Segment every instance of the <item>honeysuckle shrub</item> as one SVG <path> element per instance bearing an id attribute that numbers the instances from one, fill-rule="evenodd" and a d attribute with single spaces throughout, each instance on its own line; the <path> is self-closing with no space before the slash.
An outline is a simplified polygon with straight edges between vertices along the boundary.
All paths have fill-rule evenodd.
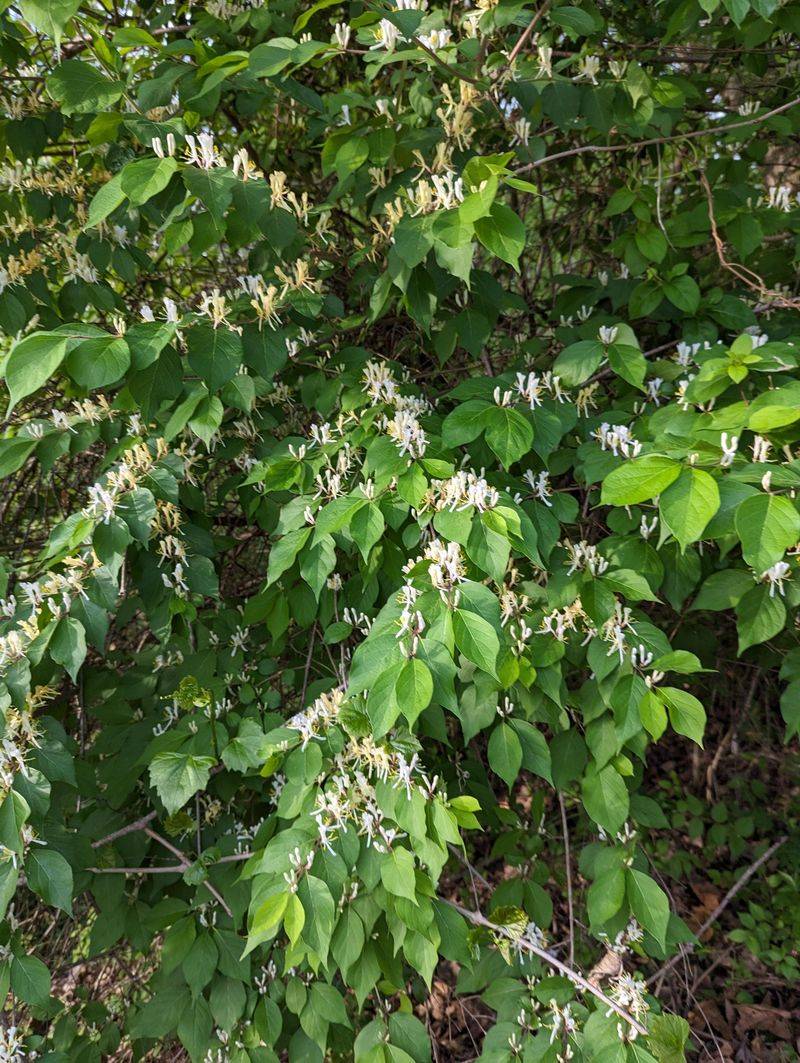
<path id="1" fill-rule="evenodd" d="M 2 560 L 0 880 L 4 1059 L 164 1058 L 425 1063 L 433 1054 L 420 1009 L 440 962 L 458 972 L 456 992 L 480 993 L 496 1013 L 481 1060 L 681 1060 L 689 1026 L 652 996 L 653 974 L 691 938 L 648 859 L 648 838 L 666 824 L 652 767 L 652 747 L 668 738 L 681 757 L 702 742 L 718 644 L 731 628 L 752 665 L 781 670 L 787 742 L 800 730 L 798 439 L 800 420 L 797 167 L 800 3 L 772 0 L 668 0 L 663 3 L 390 2 L 142 3 L 18 0 L 0 14 L 3 95 L 0 296 L 6 406 L 0 450 L 8 556 Z M 118 949 L 140 974 L 133 988 L 65 1001 L 45 963 L 54 934 L 73 935 L 78 960 Z"/>

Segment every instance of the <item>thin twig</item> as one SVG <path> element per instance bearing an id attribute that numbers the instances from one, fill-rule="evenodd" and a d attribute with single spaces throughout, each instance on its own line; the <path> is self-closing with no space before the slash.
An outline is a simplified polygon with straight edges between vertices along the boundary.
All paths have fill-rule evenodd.
<path id="1" fill-rule="evenodd" d="M 172 865 L 156 866 L 124 867 L 108 867 L 104 868 L 92 867 L 87 869 L 94 874 L 156 874 L 167 873 L 172 874 L 181 873 L 186 870 L 187 864 L 181 863 Z M 244 861 L 250 858 L 253 854 L 249 851 L 221 857 L 219 860 L 213 862 L 210 866 L 227 863 Z"/>
<path id="2" fill-rule="evenodd" d="M 156 818 L 158 812 L 152 811 L 140 819 L 117 830 L 92 843 L 92 847 L 96 849 L 112 842 L 128 834 L 145 829 L 152 820 Z"/>
<path id="3" fill-rule="evenodd" d="M 182 851 L 149 827 L 145 827 L 145 832 L 147 835 L 158 842 L 180 860 L 183 861 L 183 871 L 191 867 L 191 863 Z M 232 911 L 222 896 L 207 877 L 202 883 L 221 905 L 223 909 L 230 918 L 234 918 Z"/>
<path id="4" fill-rule="evenodd" d="M 607 145 L 585 145 L 549 155 L 520 167 L 515 173 L 520 174 L 558 160 L 587 153 L 613 153 L 621 151 L 633 151 L 644 147 L 712 135 L 722 135 L 732 130 L 761 123 L 800 104 L 800 96 L 782 105 L 754 118 L 719 126 L 661 137 L 657 137 L 630 143 Z"/>
<path id="5" fill-rule="evenodd" d="M 440 898 L 475 925 L 482 926 L 505 937 L 517 946 L 537 956 L 550 966 L 568 978 L 573 984 L 594 996 L 623 1019 L 640 1035 L 647 1036 L 647 1029 L 623 1008 L 598 988 L 590 983 L 578 972 L 546 951 L 527 941 L 520 941 L 504 927 L 493 923 L 479 912 L 473 912 L 446 898 Z"/>
<path id="6" fill-rule="evenodd" d="M 512 67 L 518 55 L 527 42 L 538 22 L 549 6 L 549 0 L 546 0 L 539 9 L 533 16 L 530 22 L 517 42 L 508 57 L 508 66 Z"/>
<path id="7" fill-rule="evenodd" d="M 747 868 L 725 895 L 721 901 L 695 933 L 697 943 L 734 898 L 754 875 L 788 840 L 788 835 L 783 835 Z M 649 985 L 660 978 L 685 957 L 692 953 L 696 946 L 696 942 L 692 942 L 680 948 L 679 952 L 669 960 L 652 976 L 647 981 Z"/>
<path id="8" fill-rule="evenodd" d="M 712 237 L 720 265 L 734 276 L 749 289 L 757 293 L 762 301 L 780 306 L 784 308 L 795 309 L 800 307 L 800 300 L 795 298 L 788 298 L 781 293 L 768 288 L 760 276 L 742 264 L 730 261 L 727 257 L 725 245 L 719 234 L 714 209 L 713 193 L 705 172 L 701 170 L 700 177 L 706 196 Z"/>
<path id="9" fill-rule="evenodd" d="M 558 795 L 565 849 L 565 859 L 569 931 L 569 964 L 574 965 L 574 919 L 570 843 L 565 804 L 562 793 L 559 791 Z"/>

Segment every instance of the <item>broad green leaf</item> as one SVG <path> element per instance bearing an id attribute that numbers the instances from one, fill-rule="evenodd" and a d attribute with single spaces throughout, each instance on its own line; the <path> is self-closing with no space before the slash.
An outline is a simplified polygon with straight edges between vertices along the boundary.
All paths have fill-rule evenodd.
<path id="1" fill-rule="evenodd" d="M 81 0 L 18 0 L 17 6 L 24 19 L 35 29 L 59 43 L 62 37 L 63 32 L 69 20 L 75 16 L 81 5 Z"/>
<path id="2" fill-rule="evenodd" d="M 586 771 L 582 784 L 582 792 L 584 807 L 591 818 L 606 831 L 613 834 L 620 830 L 629 813 L 629 795 L 624 781 L 613 766 L 608 765 L 598 771 L 595 766 L 590 764 Z"/>
<path id="3" fill-rule="evenodd" d="M 125 195 L 121 186 L 121 173 L 116 174 L 97 191 L 90 202 L 85 228 L 90 228 L 98 225 L 103 221 L 125 201 Z"/>
<path id="4" fill-rule="evenodd" d="M 15 955 L 11 958 L 11 988 L 14 995 L 27 1004 L 42 1006 L 48 1002 L 51 989 L 51 980 L 49 970 L 40 959 L 32 955 Z"/>
<path id="5" fill-rule="evenodd" d="M 496 676 L 496 666 L 499 649 L 499 640 L 493 627 L 482 617 L 475 613 L 456 608 L 452 615 L 453 629 L 456 646 L 467 659 L 492 676 Z"/>
<path id="6" fill-rule="evenodd" d="M 65 360 L 64 367 L 72 379 L 82 387 L 91 390 L 101 388 L 119 381 L 129 368 L 131 360 L 128 344 L 122 337 L 110 336 L 86 340 L 70 351 Z"/>
<path id="7" fill-rule="evenodd" d="M 433 695 L 433 680 L 430 670 L 424 662 L 417 658 L 410 658 L 402 668 L 396 681 L 395 694 L 399 708 L 408 721 L 409 725 L 413 726 L 418 716 L 429 704 Z"/>
<path id="8" fill-rule="evenodd" d="M 141 205 L 166 188 L 178 167 L 175 158 L 161 158 L 153 157 L 126 164 L 120 175 L 120 189 L 126 195 L 133 206 Z"/>
<path id="9" fill-rule="evenodd" d="M 662 519 L 683 549 L 689 544 L 700 539 L 707 525 L 720 506 L 720 494 L 715 479 L 705 472 L 691 467 L 683 470 L 680 474 L 661 494 L 659 502 L 659 511 Z"/>
<path id="10" fill-rule="evenodd" d="M 407 899 L 417 905 L 414 863 L 414 859 L 410 851 L 399 844 L 388 852 L 381 862 L 380 868 L 381 880 L 387 891 L 395 896 Z"/>
<path id="11" fill-rule="evenodd" d="M 681 465 L 672 459 L 661 455 L 644 455 L 624 462 L 611 471 L 602 483 L 601 502 L 607 505 L 621 506 L 637 504 L 658 496 L 677 479 L 681 472 Z"/>
<path id="12" fill-rule="evenodd" d="M 5 379 L 10 395 L 9 405 L 7 415 L 20 400 L 32 394 L 44 385 L 61 364 L 65 356 L 67 348 L 67 337 L 58 333 L 42 332 L 23 338 L 13 347 L 5 366 Z"/>
<path id="13" fill-rule="evenodd" d="M 655 938 L 663 949 L 666 944 L 666 935 L 669 918 L 669 902 L 666 894 L 650 876 L 629 867 L 626 872 L 626 895 L 632 911 L 641 926 Z"/>
<path id="14" fill-rule="evenodd" d="M 794 504 L 788 499 L 782 496 L 760 493 L 742 500 L 736 511 L 735 520 L 736 531 L 741 541 L 744 559 L 757 575 L 761 575 L 776 562 L 782 559 L 785 551 L 796 544 L 800 536 L 800 516 Z"/>
<path id="15" fill-rule="evenodd" d="M 72 617 L 63 617 L 58 623 L 57 627 L 51 639 L 49 648 L 52 659 L 63 667 L 75 683 L 80 668 L 86 656 L 87 649 L 84 626 L 77 620 Z"/>
<path id="16" fill-rule="evenodd" d="M 65 858 L 55 850 L 32 847 L 25 861 L 25 870 L 29 887 L 40 896 L 48 904 L 61 909 L 71 915 L 72 909 L 73 876 L 71 867 Z"/>
<path id="17" fill-rule="evenodd" d="M 172 814 L 180 808 L 199 790 L 203 789 L 209 781 L 211 768 L 216 764 L 212 756 L 196 755 L 178 751 L 157 753 L 149 767 L 150 779 L 167 811 Z"/>
<path id="18" fill-rule="evenodd" d="M 488 747 L 488 756 L 489 764 L 493 771 L 501 777 L 509 789 L 513 787 L 522 765 L 523 752 L 520 740 L 515 731 L 506 722 L 499 722 L 490 736 Z"/>
<path id="19" fill-rule="evenodd" d="M 671 725 L 677 733 L 684 735 L 702 747 L 706 720 L 706 714 L 700 701 L 691 694 L 678 688 L 668 687 L 662 687 L 657 690 L 659 696 L 667 706 Z"/>
<path id="20" fill-rule="evenodd" d="M 58 103 L 65 114 L 85 114 L 106 109 L 121 97 L 123 90 L 122 84 L 108 78 L 88 62 L 80 59 L 66 59 L 46 79 L 47 92 Z"/>
<path id="21" fill-rule="evenodd" d="M 488 216 L 475 219 L 475 233 L 479 241 L 492 253 L 518 271 L 518 260 L 525 246 L 526 236 L 524 223 L 512 209 L 496 201 L 492 206 Z"/>
<path id="22" fill-rule="evenodd" d="M 533 442 L 534 434 L 531 424 L 523 414 L 516 410 L 499 406 L 493 406 L 488 409 L 482 418 L 486 426 L 485 437 L 488 444 L 500 460 L 506 469 L 529 452 Z"/>

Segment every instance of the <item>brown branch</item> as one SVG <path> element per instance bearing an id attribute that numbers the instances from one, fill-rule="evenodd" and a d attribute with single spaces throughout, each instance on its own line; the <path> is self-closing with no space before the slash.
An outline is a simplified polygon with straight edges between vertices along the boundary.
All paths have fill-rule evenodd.
<path id="1" fill-rule="evenodd" d="M 549 155 L 520 167 L 515 173 L 521 174 L 549 163 L 569 157 L 590 153 L 613 153 L 621 151 L 634 151 L 644 147 L 707 136 L 724 134 L 735 129 L 759 124 L 800 104 L 800 96 L 759 116 L 725 125 L 668 136 L 651 138 L 631 143 L 611 145 L 585 145 Z"/>
<path id="2" fill-rule="evenodd" d="M 696 932 L 696 938 L 698 942 L 735 897 L 753 876 L 788 840 L 788 835 L 782 836 L 745 870 Z M 669 960 L 652 976 L 646 981 L 650 984 L 659 979 L 684 958 L 692 953 L 696 947 L 696 943 L 692 942 L 681 948 L 679 952 Z"/>
<path id="3" fill-rule="evenodd" d="M 623 1008 L 575 970 L 546 951 L 527 941 L 520 941 L 504 927 L 493 923 L 479 912 L 473 912 L 446 898 L 439 898 L 475 925 L 484 927 L 496 934 L 501 934 L 515 945 L 536 956 L 569 979 L 573 984 L 592 995 L 617 1014 L 639 1034 L 647 1036 L 647 1029 Z"/>
<path id="4" fill-rule="evenodd" d="M 150 829 L 149 827 L 145 827 L 145 833 L 166 848 L 182 862 L 182 869 L 185 870 L 192 866 L 190 862 L 182 851 L 173 845 L 169 841 Z M 214 885 L 206 878 L 202 883 L 221 905 L 223 909 L 230 918 L 233 918 L 233 913 L 227 903 Z"/>
<path id="5" fill-rule="evenodd" d="M 508 56 L 508 67 L 512 66 L 520 52 L 527 42 L 541 17 L 545 13 L 549 6 L 549 0 L 544 0 L 544 2 L 537 12 L 535 12 L 530 22 Z"/>
<path id="6" fill-rule="evenodd" d="M 718 259 L 722 267 L 731 273 L 749 289 L 757 293 L 761 300 L 771 304 L 790 309 L 800 308 L 800 299 L 794 298 L 788 298 L 781 293 L 768 288 L 762 278 L 747 267 L 727 259 L 725 245 L 719 234 L 714 209 L 713 193 L 705 171 L 700 170 L 700 179 L 706 195 L 711 232 Z"/>

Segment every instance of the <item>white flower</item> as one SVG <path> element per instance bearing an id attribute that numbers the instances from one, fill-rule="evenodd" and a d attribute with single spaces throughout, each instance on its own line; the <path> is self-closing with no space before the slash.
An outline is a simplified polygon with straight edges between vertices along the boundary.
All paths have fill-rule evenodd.
<path id="1" fill-rule="evenodd" d="M 598 338 L 603 345 L 606 346 L 613 344 L 615 342 L 618 332 L 618 326 L 600 326 L 598 333 Z"/>
<path id="2" fill-rule="evenodd" d="M 731 436 L 729 440 L 727 432 L 722 432 L 720 439 L 720 445 L 723 452 L 720 462 L 721 467 L 726 468 L 730 467 L 733 463 L 737 450 L 739 440 L 737 436 Z"/>
<path id="3" fill-rule="evenodd" d="M 185 139 L 187 145 L 184 155 L 185 161 L 206 170 L 225 165 L 225 161 L 216 147 L 213 135 L 206 132 L 201 132 L 196 137 L 192 134 L 187 134 Z"/>
<path id="4" fill-rule="evenodd" d="M 89 502 L 84 511 L 87 516 L 99 519 L 103 524 L 108 524 L 115 511 L 116 500 L 114 495 L 99 483 L 95 483 L 89 490 Z"/>
<path id="5" fill-rule="evenodd" d="M 695 357 L 701 346 L 700 343 L 687 344 L 681 341 L 677 345 L 677 351 L 676 360 L 677 364 L 683 367 L 688 367 L 694 361 Z"/>
<path id="6" fill-rule="evenodd" d="M 609 561 L 600 555 L 596 546 L 582 540 L 575 544 L 565 540 L 563 544 L 569 556 L 570 564 L 568 571 L 569 576 L 577 571 L 588 571 L 594 576 L 602 575 L 609 568 Z"/>
<path id="7" fill-rule="evenodd" d="M 335 25 L 334 32 L 334 38 L 338 46 L 343 50 L 347 49 L 351 35 L 351 27 L 346 23 L 340 22 Z"/>
<path id="8" fill-rule="evenodd" d="M 763 463 L 768 461 L 771 444 L 769 440 L 759 435 L 755 435 L 752 447 L 753 463 Z"/>
<path id="9" fill-rule="evenodd" d="M 157 157 L 162 158 L 166 156 L 171 157 L 175 155 L 176 143 L 174 134 L 170 132 L 166 137 L 166 154 L 160 137 L 154 137 L 151 141 L 151 146 L 153 151 Z"/>
<path id="10" fill-rule="evenodd" d="M 375 43 L 370 46 L 370 50 L 381 49 L 385 48 L 386 50 L 391 52 L 395 47 L 398 42 L 404 39 L 395 25 L 386 18 L 380 20 L 377 27 L 373 31 L 375 38 Z"/>
<path id="11" fill-rule="evenodd" d="M 546 470 L 542 470 L 538 474 L 534 474 L 530 469 L 525 472 L 524 477 L 531 487 L 534 493 L 536 498 L 549 508 L 552 507 L 552 502 L 549 500 L 552 493 L 549 474 Z"/>
<path id="12" fill-rule="evenodd" d="M 759 581 L 769 585 L 769 596 L 773 598 L 777 590 L 781 597 L 785 596 L 784 585 L 784 581 L 791 577 L 791 565 L 782 559 L 761 574 Z"/>
<path id="13" fill-rule="evenodd" d="M 768 187 L 768 204 L 770 208 L 776 209 L 786 212 L 792 211 L 792 206 L 790 198 L 791 192 L 790 186 L 785 184 Z"/>
<path id="14" fill-rule="evenodd" d="M 552 66 L 553 50 L 549 45 L 539 45 L 537 48 L 537 56 L 539 67 L 537 74 L 537 78 L 552 78 L 553 74 Z"/>
<path id="15" fill-rule="evenodd" d="M 416 39 L 431 51 L 437 51 L 447 46 L 450 42 L 452 35 L 450 29 L 433 30 L 427 35 L 421 35 Z"/>
<path id="16" fill-rule="evenodd" d="M 396 412 L 394 417 L 386 424 L 387 435 L 395 442 L 401 455 L 407 454 L 412 458 L 420 458 L 424 455 L 427 445 L 427 438 L 424 431 L 416 417 L 410 412 L 401 410 Z"/>
<path id="17" fill-rule="evenodd" d="M 593 85 L 597 85 L 597 75 L 600 69 L 601 62 L 599 57 L 595 56 L 582 56 L 578 63 L 579 72 L 572 80 L 578 80 L 585 79 L 590 81 Z"/>
<path id="18" fill-rule="evenodd" d="M 592 434 L 600 442 L 602 450 L 610 449 L 614 456 L 635 457 L 641 452 L 641 443 L 635 439 L 627 426 L 619 425 L 612 425 L 605 422 Z"/>

